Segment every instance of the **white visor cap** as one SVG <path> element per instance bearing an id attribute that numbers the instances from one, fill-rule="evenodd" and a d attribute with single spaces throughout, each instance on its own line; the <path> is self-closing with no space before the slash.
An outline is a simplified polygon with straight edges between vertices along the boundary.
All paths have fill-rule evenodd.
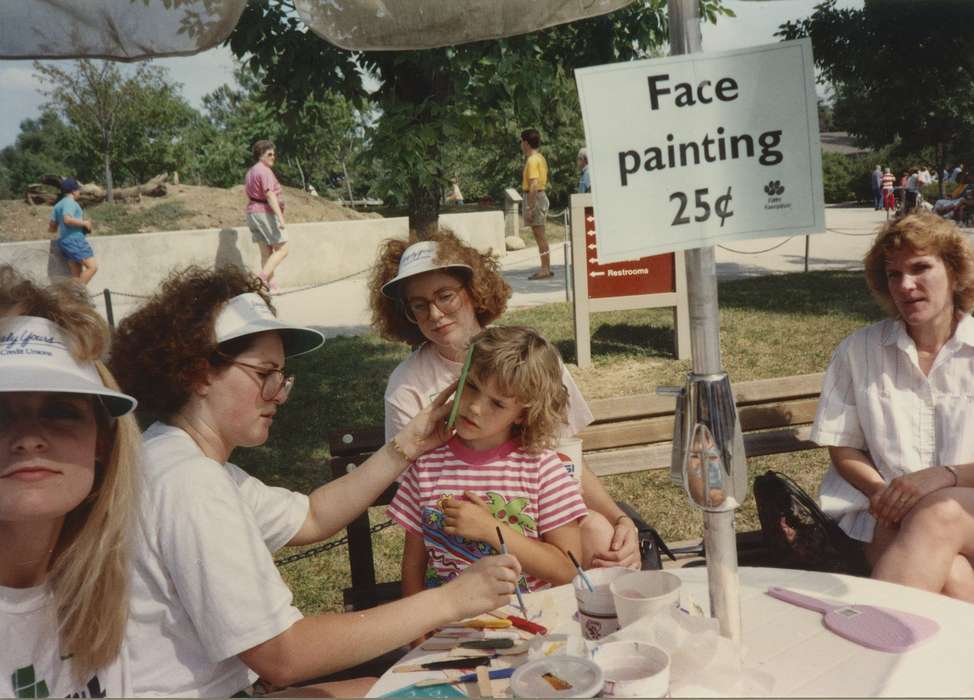
<path id="1" fill-rule="evenodd" d="M 239 295 L 229 300 L 216 318 L 215 326 L 217 344 L 241 337 L 266 332 L 276 332 L 281 337 L 286 358 L 303 354 L 319 348 L 324 342 L 323 334 L 314 329 L 288 324 L 278 320 L 259 294 L 251 292 Z"/>
<path id="2" fill-rule="evenodd" d="M 62 329 L 50 320 L 31 316 L 17 316 L 0 319 L 0 392 L 55 392 L 99 396 L 111 417 L 120 417 L 134 410 L 138 402 L 133 397 L 106 387 L 93 362 L 79 362 L 71 355 Z"/>
<path id="3" fill-rule="evenodd" d="M 385 296 L 395 299 L 399 298 L 399 283 L 410 277 L 427 272 L 443 269 L 452 269 L 463 270 L 468 274 L 472 272 L 472 268 L 468 265 L 461 263 L 454 263 L 440 264 L 435 261 L 438 245 L 436 241 L 421 241 L 408 246 L 401 256 L 397 275 L 383 286 L 381 291 Z"/>

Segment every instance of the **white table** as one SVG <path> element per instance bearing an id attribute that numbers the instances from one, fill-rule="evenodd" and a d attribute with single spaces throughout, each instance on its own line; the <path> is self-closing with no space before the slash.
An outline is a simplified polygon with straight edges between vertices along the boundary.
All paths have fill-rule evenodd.
<path id="1" fill-rule="evenodd" d="M 974 696 L 974 605 L 905 587 L 852 576 L 781 569 L 740 568 L 744 663 L 775 678 L 773 696 L 808 697 L 970 697 Z M 869 650 L 835 635 L 824 627 L 821 614 L 773 599 L 764 592 L 771 586 L 780 586 L 850 603 L 867 603 L 903 610 L 935 619 L 942 626 L 938 634 L 925 644 L 901 655 Z M 577 609 L 570 585 L 525 595 L 529 612 L 542 611 L 539 621 L 553 633 L 580 633 L 578 623 L 571 619 Z M 700 606 L 708 607 L 706 568 L 668 569 L 683 580 L 684 588 Z M 371 690 L 368 697 L 376 697 L 423 679 L 441 677 L 441 673 L 385 673 Z M 446 658 L 445 653 L 415 649 L 401 663 L 413 664 Z M 505 657 L 515 666 L 524 657 Z M 477 694 L 473 684 L 464 687 L 472 696 Z"/>

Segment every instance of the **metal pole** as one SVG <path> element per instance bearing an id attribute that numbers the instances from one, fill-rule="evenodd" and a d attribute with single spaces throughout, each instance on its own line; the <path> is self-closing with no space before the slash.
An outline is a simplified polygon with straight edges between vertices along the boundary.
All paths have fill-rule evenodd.
<path id="1" fill-rule="evenodd" d="M 722 512 L 704 512 L 704 537 L 706 550 L 711 614 L 719 620 L 720 634 L 737 642 L 741 640 L 741 620 L 734 510 Z M 693 370 L 695 374 L 705 375 L 721 373 L 717 288 L 714 246 L 686 251 L 686 264 L 690 317 L 690 326 Z M 668 0 L 669 35 L 672 55 L 687 54 L 701 51 L 702 40 L 697 0 Z"/>
<path id="2" fill-rule="evenodd" d="M 104 288 L 103 293 L 106 309 L 106 316 L 110 329 L 114 332 L 115 328 L 111 294 L 110 289 Z"/>
<path id="3" fill-rule="evenodd" d="M 805 239 L 805 245 L 804 268 L 804 272 L 808 273 L 809 269 L 809 264 L 810 242 L 810 236 L 806 234 Z"/>
<path id="4" fill-rule="evenodd" d="M 565 298 L 566 302 L 571 302 L 571 294 L 570 290 L 571 284 L 571 239 L 570 216 L 570 205 L 566 207 L 563 216 L 565 239 L 563 246 L 564 271 L 565 293 Z"/>

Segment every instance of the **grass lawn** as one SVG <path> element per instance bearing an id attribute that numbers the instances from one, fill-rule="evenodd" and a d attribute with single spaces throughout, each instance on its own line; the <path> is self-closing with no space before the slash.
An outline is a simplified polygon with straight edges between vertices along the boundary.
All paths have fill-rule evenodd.
<path id="1" fill-rule="evenodd" d="M 814 272 L 727 281 L 719 285 L 722 363 L 734 382 L 823 371 L 837 342 L 854 330 L 883 316 L 869 295 L 861 272 Z M 321 350 L 288 363 L 299 379 L 287 405 L 279 414 L 270 440 L 263 447 L 235 452 L 233 461 L 268 483 L 307 492 L 332 477 L 328 469 L 327 432 L 341 426 L 373 426 L 383 421 L 382 398 L 387 377 L 409 349 L 369 335 L 328 340 Z M 656 385 L 681 383 L 691 364 L 672 357 L 672 314 L 668 309 L 599 313 L 592 317 L 593 368 L 572 371 L 585 396 L 593 398 L 650 392 Z M 670 541 L 702 536 L 702 514 L 688 505 L 683 489 L 670 483 L 666 469 L 605 477 L 607 488 L 615 498 L 631 503 Z M 345 547 L 281 568 L 295 595 L 295 602 L 306 614 L 341 609 L 341 590 L 350 584 Z M 575 363 L 571 307 L 563 303 L 510 312 L 500 322 L 534 326 L 556 344 L 567 363 Z M 770 468 L 786 472 L 813 494 L 827 465 L 823 449 L 750 460 L 751 477 Z M 376 536 L 379 580 L 398 580 L 402 540 L 401 531 L 394 526 Z M 753 497 L 738 512 L 738 530 L 756 529 L 758 524 Z M 373 524 L 386 520 L 380 508 L 370 513 Z"/>

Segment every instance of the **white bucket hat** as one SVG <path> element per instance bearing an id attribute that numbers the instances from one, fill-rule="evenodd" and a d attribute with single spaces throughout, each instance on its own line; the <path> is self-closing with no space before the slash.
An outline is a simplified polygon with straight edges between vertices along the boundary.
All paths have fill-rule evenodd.
<path id="1" fill-rule="evenodd" d="M 251 292 L 239 295 L 229 300 L 217 317 L 215 324 L 216 341 L 220 343 L 245 336 L 265 332 L 277 332 L 282 339 L 286 358 L 303 354 L 319 348 L 324 342 L 323 334 L 314 329 L 288 324 L 278 320 L 259 294 Z"/>
<path id="2" fill-rule="evenodd" d="M 0 319 L 0 392 L 56 392 L 99 396 L 111 417 L 120 417 L 132 411 L 138 404 L 134 397 L 106 388 L 93 362 L 79 363 L 71 354 L 65 341 L 63 330 L 50 320 L 31 316 L 15 316 Z"/>
<path id="3" fill-rule="evenodd" d="M 398 284 L 409 277 L 431 271 L 443 269 L 454 269 L 463 270 L 468 273 L 472 272 L 472 268 L 468 265 L 461 263 L 452 263 L 440 264 L 435 261 L 438 245 L 436 241 L 421 241 L 408 246 L 401 256 L 397 275 L 391 280 L 384 284 L 381 290 L 385 296 L 395 299 L 399 298 Z"/>

